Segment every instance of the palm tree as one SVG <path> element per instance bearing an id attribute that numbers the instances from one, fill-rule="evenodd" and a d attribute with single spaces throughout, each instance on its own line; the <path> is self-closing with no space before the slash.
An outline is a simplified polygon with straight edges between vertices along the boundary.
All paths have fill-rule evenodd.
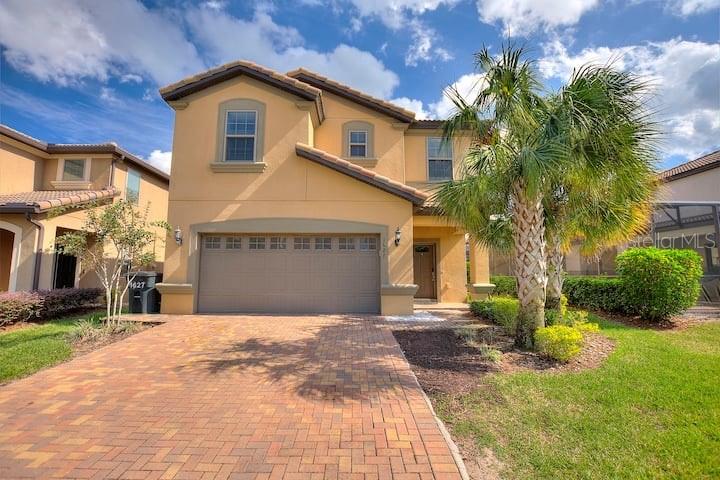
<path id="1" fill-rule="evenodd" d="M 484 76 L 484 83 L 476 97 L 469 103 L 455 89 L 447 91 L 457 110 L 444 124 L 444 136 L 447 140 L 462 134 L 472 136 L 472 143 L 465 160 L 465 175 L 459 180 L 446 183 L 433 194 L 439 209 L 449 220 L 463 225 L 476 241 L 490 247 L 510 246 L 518 287 L 519 311 L 515 340 L 518 347 L 533 347 L 535 330 L 543 325 L 548 276 L 547 261 L 546 226 L 552 226 L 554 241 L 569 236 L 577 226 L 581 226 L 589 211 L 569 209 L 572 215 L 546 214 L 549 199 L 558 192 L 573 206 L 576 196 L 590 195 L 600 199 L 601 179 L 613 178 L 611 184 L 620 201 L 632 204 L 635 198 L 621 196 L 632 190 L 633 180 L 624 178 L 620 173 L 635 169 L 652 171 L 654 159 L 652 143 L 655 133 L 654 126 L 645 113 L 645 96 L 648 86 L 630 74 L 618 72 L 607 66 L 587 67 L 577 70 L 566 86 L 551 95 L 544 92 L 532 62 L 525 59 L 523 49 L 506 47 L 497 58 L 484 48 L 476 54 L 476 66 Z M 597 185 L 599 189 L 583 187 L 579 185 Z M 573 226 L 565 231 L 565 223 Z"/>

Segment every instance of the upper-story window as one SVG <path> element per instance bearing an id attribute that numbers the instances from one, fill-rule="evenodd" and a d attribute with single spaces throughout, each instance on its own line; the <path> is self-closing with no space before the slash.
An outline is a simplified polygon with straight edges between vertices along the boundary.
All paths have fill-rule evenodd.
<path id="1" fill-rule="evenodd" d="M 225 129 L 225 161 L 239 161 L 254 162 L 256 157 L 255 152 L 257 130 L 257 111 L 227 111 Z"/>
<path id="2" fill-rule="evenodd" d="M 346 158 L 353 160 L 363 161 L 365 166 L 368 162 L 374 162 L 374 127 L 372 123 L 364 121 L 348 121 L 342 125 L 343 143 L 342 155 Z"/>
<path id="3" fill-rule="evenodd" d="M 64 159 L 63 165 L 62 176 L 61 180 L 64 181 L 81 182 L 86 180 L 86 159 Z"/>
<path id="4" fill-rule="evenodd" d="M 367 157 L 368 131 L 350 130 L 349 135 L 349 157 L 359 157 L 363 158 Z"/>
<path id="5" fill-rule="evenodd" d="M 137 204 L 139 201 L 140 193 L 141 177 L 140 173 L 134 170 L 129 169 L 127 174 L 126 189 L 126 199 L 131 202 Z"/>
<path id="6" fill-rule="evenodd" d="M 451 142 L 447 141 L 440 137 L 428 137 L 427 142 L 428 178 L 429 181 L 445 181 L 453 179 L 453 155 Z"/>

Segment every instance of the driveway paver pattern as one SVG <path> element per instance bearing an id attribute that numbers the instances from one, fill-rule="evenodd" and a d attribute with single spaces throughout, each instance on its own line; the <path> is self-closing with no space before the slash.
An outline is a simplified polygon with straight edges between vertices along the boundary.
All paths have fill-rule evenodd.
<path id="1" fill-rule="evenodd" d="M 349 316 L 185 316 L 0 388 L 0 479 L 29 478 L 102 479 L 402 479 L 460 479 L 459 471 L 449 448 L 390 330 L 373 317 Z"/>

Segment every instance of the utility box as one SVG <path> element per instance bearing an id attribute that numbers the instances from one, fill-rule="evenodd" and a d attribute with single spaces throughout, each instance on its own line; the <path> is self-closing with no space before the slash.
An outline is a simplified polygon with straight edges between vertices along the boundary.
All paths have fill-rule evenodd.
<path id="1" fill-rule="evenodd" d="M 156 283 L 162 282 L 162 273 L 149 272 L 137 272 L 128 274 L 128 278 L 132 278 L 129 288 L 130 295 L 129 298 L 129 309 L 130 313 L 160 313 L 160 293 L 155 287 Z"/>

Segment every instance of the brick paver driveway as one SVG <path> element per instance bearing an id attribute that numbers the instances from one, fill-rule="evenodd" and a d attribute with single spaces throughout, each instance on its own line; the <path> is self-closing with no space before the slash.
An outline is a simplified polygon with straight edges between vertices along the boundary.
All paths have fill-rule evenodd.
<path id="1" fill-rule="evenodd" d="M 390 331 L 381 322 L 361 317 L 191 316 L 180 318 L 0 389 L 0 478 L 200 478 L 205 479 L 244 478 L 396 478 L 401 479 L 460 478 L 457 465 Z"/>

